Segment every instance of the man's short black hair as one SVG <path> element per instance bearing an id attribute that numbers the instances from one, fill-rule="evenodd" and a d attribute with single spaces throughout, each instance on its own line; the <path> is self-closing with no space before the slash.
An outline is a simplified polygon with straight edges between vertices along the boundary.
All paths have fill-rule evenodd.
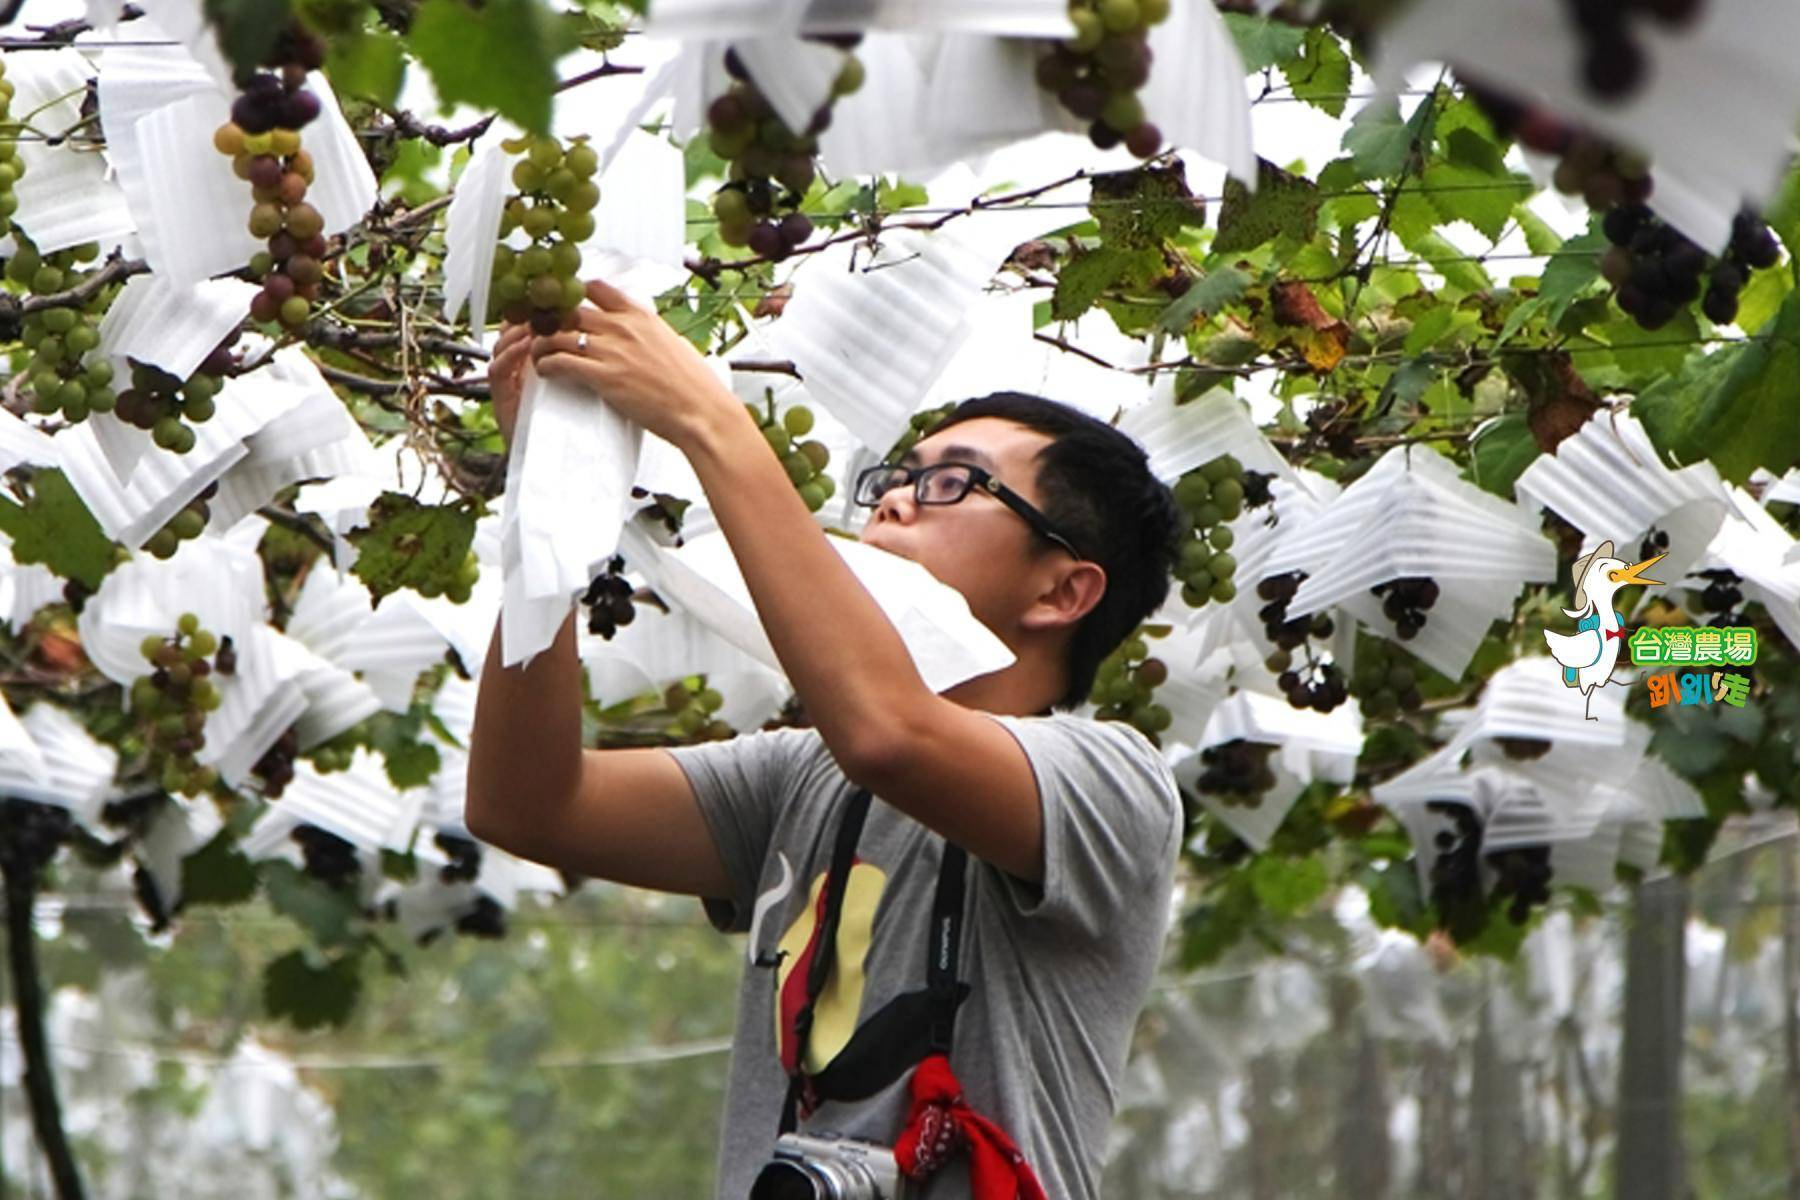
<path id="1" fill-rule="evenodd" d="M 1078 626 L 1068 648 L 1066 689 L 1055 707 L 1072 709 L 1088 698 L 1100 662 L 1167 599 L 1180 529 L 1180 516 L 1170 490 L 1150 472 L 1146 456 L 1137 442 L 1110 425 L 1068 405 L 1027 393 L 1005 391 L 963 401 L 929 432 L 927 437 L 959 423 L 985 417 L 1000 418 L 1049 435 L 1053 440 L 1038 453 L 1037 491 L 1039 506 L 1053 526 L 1107 573 L 1105 594 Z"/>

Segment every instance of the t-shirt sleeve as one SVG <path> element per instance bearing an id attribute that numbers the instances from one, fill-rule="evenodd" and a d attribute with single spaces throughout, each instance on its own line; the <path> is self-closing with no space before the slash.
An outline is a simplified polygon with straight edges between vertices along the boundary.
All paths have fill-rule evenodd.
<path id="1" fill-rule="evenodd" d="M 1040 886 L 996 870 L 1019 916 L 1058 922 L 1093 938 L 1109 933 L 1123 912 L 1143 902 L 1170 873 L 1183 818 L 1173 776 L 1156 749 L 1136 731 L 1113 723 L 1068 717 L 1039 719 L 996 717 L 1019 741 L 1035 773 L 1042 810 L 1045 874 Z"/>
<path id="2" fill-rule="evenodd" d="M 807 733 L 797 730 L 774 730 L 747 734 L 725 741 L 673 747 L 669 751 L 687 777 L 731 883 L 731 896 L 702 898 L 709 920 L 723 932 L 746 932 L 764 862 L 775 832 L 777 816 L 794 780 L 794 765 Z"/>

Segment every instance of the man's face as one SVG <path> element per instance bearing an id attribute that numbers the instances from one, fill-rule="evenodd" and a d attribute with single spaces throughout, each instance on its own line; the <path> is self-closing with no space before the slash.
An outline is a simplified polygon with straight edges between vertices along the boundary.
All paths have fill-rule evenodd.
<path id="1" fill-rule="evenodd" d="M 1035 600 L 1056 563 L 1048 561 L 1052 556 L 1065 566 L 1074 561 L 1065 553 L 1045 554 L 1046 544 L 1021 517 L 991 495 L 974 488 L 956 505 L 917 505 L 911 484 L 888 490 L 862 530 L 861 541 L 921 563 L 938 579 L 962 592 L 975 616 L 1004 638 L 1014 629 L 1021 613 Z M 1051 436 L 998 417 L 974 418 L 921 440 L 902 461 L 907 466 L 927 466 L 946 461 L 965 462 L 981 467 L 1040 509 L 1035 456 L 1052 441 Z"/>

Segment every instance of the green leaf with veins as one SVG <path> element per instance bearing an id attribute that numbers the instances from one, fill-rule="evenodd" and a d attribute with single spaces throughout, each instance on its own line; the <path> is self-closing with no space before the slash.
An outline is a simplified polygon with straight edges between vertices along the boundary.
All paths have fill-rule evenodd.
<path id="1" fill-rule="evenodd" d="M 368 586 L 377 604 L 383 597 L 403 587 L 441 591 L 450 588 L 468 555 L 475 529 L 475 515 L 460 505 L 424 506 L 401 493 L 384 493 L 370 508 L 372 526 L 352 531 L 348 538 L 359 552 L 351 571 Z"/>
<path id="2" fill-rule="evenodd" d="M 1239 299 L 1247 290 L 1251 281 L 1249 276 L 1233 268 L 1225 267 L 1216 270 L 1196 280 L 1182 296 L 1168 306 L 1158 318 L 1157 327 L 1171 333 L 1183 333 L 1197 320 L 1213 316 L 1227 305 Z"/>
<path id="3" fill-rule="evenodd" d="M 532 132 L 548 133 L 557 82 L 555 63 L 576 44 L 568 26 L 538 0 L 488 0 L 478 8 L 461 0 L 425 0 L 417 9 L 409 34 L 412 49 L 429 74 L 440 98 L 446 104 L 465 103 L 480 109 L 493 110 Z"/>
<path id="4" fill-rule="evenodd" d="M 270 1017 L 287 1021 L 297 1029 L 308 1030 L 344 1024 L 353 1012 L 361 990 L 361 955 L 354 953 L 328 959 L 316 965 L 303 950 L 295 950 L 271 961 L 264 967 L 262 994 L 264 1010 Z"/>
<path id="5" fill-rule="evenodd" d="M 1307 29 L 1300 57 L 1283 62 L 1281 69 L 1296 97 L 1320 109 L 1332 117 L 1341 117 L 1347 102 L 1352 76 L 1351 62 L 1338 38 L 1323 26 L 1313 26 Z"/>
<path id="6" fill-rule="evenodd" d="M 1265 160 L 1258 159 L 1258 186 L 1255 194 L 1235 179 L 1227 179 L 1213 251 L 1220 254 L 1242 253 L 1254 249 L 1284 234 L 1304 243 L 1316 229 L 1321 199 L 1318 187 L 1310 180 L 1287 172 Z"/>
<path id="7" fill-rule="evenodd" d="M 12 558 L 19 563 L 42 563 L 60 577 L 78 581 L 91 591 L 98 589 L 106 575 L 118 564 L 118 550 L 60 469 L 41 469 L 32 477 L 30 497 L 23 506 L 0 496 L 0 527 L 12 540 Z"/>
<path id="8" fill-rule="evenodd" d="M 1304 27 L 1287 22 L 1237 13 L 1228 12 L 1221 15 L 1236 44 L 1246 72 L 1254 73 L 1278 66 L 1292 59 L 1299 53 L 1306 36 Z"/>

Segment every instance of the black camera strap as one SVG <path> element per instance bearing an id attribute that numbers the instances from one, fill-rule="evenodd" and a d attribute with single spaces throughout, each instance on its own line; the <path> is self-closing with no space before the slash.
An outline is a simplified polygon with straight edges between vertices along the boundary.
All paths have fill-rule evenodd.
<path id="1" fill-rule="evenodd" d="M 810 1111 L 821 1100 L 856 1100 L 875 1094 L 932 1053 L 950 1054 L 957 1010 L 971 989 L 956 975 L 966 891 L 967 854 L 945 839 L 928 935 L 926 988 L 896 997 L 856 1030 L 849 1043 L 816 1076 L 805 1073 L 805 1061 L 817 1001 L 831 976 L 845 888 L 873 796 L 860 788 L 843 811 L 825 883 L 824 910 L 806 980 L 804 1002 L 794 1018 L 797 1048 L 778 1133 L 794 1132 L 802 1107 Z"/>

